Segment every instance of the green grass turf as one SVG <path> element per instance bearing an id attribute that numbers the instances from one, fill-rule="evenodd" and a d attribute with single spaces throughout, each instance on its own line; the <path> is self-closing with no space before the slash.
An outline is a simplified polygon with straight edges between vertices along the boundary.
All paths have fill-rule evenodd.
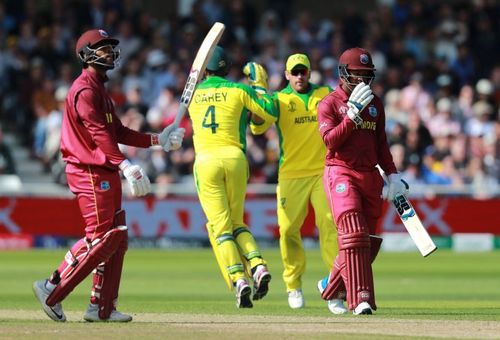
<path id="1" fill-rule="evenodd" d="M 254 309 L 241 311 L 235 307 L 234 293 L 229 292 L 220 274 L 211 249 L 160 250 L 156 249 L 130 249 L 127 255 L 122 280 L 120 299 L 120 310 L 136 313 L 188 313 L 221 314 L 278 315 L 330 316 L 325 303 L 320 299 L 316 287 L 316 282 L 327 273 L 317 249 L 307 249 L 307 270 L 302 282 L 308 308 L 301 310 L 292 310 L 288 307 L 285 289 L 281 276 L 282 267 L 278 249 L 266 248 L 261 251 L 268 262 L 273 277 L 269 294 L 264 300 L 254 302 Z M 480 320 L 500 320 L 500 252 L 476 253 L 457 253 L 447 250 L 439 250 L 427 258 L 422 257 L 417 253 L 380 253 L 374 265 L 378 310 L 377 317 L 388 318 Z M 32 294 L 31 287 L 33 281 L 47 277 L 57 266 L 64 256 L 65 250 L 33 250 L 29 251 L 0 251 L 0 309 L 25 310 L 40 310 L 39 304 Z M 88 302 L 90 282 L 88 278 L 63 302 L 66 311 L 84 311 Z"/>

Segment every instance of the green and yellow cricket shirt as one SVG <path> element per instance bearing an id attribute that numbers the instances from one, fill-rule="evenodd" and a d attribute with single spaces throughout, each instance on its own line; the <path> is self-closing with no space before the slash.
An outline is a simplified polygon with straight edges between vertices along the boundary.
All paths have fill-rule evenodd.
<path id="1" fill-rule="evenodd" d="M 276 121 L 277 111 L 272 99 L 268 94 L 260 95 L 248 85 L 233 82 L 217 76 L 211 76 L 198 85 L 189 108 L 189 113 L 192 121 L 193 131 L 193 140 L 196 153 L 221 147 L 234 146 L 246 152 L 246 130 L 248 123 L 248 110 L 265 120 L 272 122 Z"/>
<path id="2" fill-rule="evenodd" d="M 280 151 L 279 166 L 279 179 L 289 179 L 305 177 L 315 175 L 322 175 L 324 166 L 324 161 L 326 153 L 326 148 L 318 131 L 317 110 L 318 105 L 321 100 L 333 90 L 328 86 L 319 86 L 314 84 L 310 84 L 310 92 L 303 94 L 294 91 L 289 83 L 288 86 L 282 90 L 273 94 L 273 99 L 278 109 L 278 118 L 276 125 L 279 138 Z M 267 120 L 264 124 L 258 125 L 251 123 L 252 132 L 258 134 L 262 133 L 273 123 Z"/>

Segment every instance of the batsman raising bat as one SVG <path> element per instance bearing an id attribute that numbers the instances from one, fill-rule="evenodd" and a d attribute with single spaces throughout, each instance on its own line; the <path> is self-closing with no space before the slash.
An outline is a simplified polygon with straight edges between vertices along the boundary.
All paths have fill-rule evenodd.
<path id="1" fill-rule="evenodd" d="M 305 301 L 302 289 L 302 278 L 306 268 L 306 256 L 301 236 L 301 229 L 311 204 L 315 215 L 315 222 L 318 227 L 321 254 L 326 267 L 330 270 L 337 252 L 336 230 L 322 183 L 322 178 L 326 148 L 318 133 L 317 108 L 320 101 L 331 92 L 331 88 L 310 83 L 311 68 L 309 58 L 303 54 L 294 54 L 287 58 L 285 76 L 289 83 L 285 88 L 272 94 L 278 110 L 278 119 L 275 124 L 278 131 L 280 152 L 278 185 L 276 189 L 277 203 L 277 213 L 280 235 L 280 250 L 284 269 L 283 277 L 288 295 L 289 308 L 297 309 L 305 307 Z M 262 66 L 251 61 L 244 67 L 244 72 L 248 77 L 250 84 L 255 88 L 263 88 L 268 75 Z M 273 124 L 269 122 L 252 121 L 250 125 L 253 133 L 258 134 L 267 130 Z"/>
<path id="2" fill-rule="evenodd" d="M 408 191 L 408 186 L 396 169 L 389 148 L 385 131 L 385 115 L 383 103 L 379 98 L 373 95 L 370 85 L 375 75 L 375 70 L 370 53 L 363 48 L 352 48 L 343 52 L 339 59 L 339 67 L 340 85 L 320 103 L 318 110 L 318 119 L 320 134 L 328 150 L 324 173 L 324 185 L 337 226 L 339 253 L 329 276 L 317 283 L 324 300 L 332 300 L 336 307 L 329 309 L 336 314 L 342 314 L 348 312 L 342 303 L 346 299 L 350 310 L 356 315 L 363 314 L 371 314 L 376 308 L 372 268 L 372 263 L 377 255 L 382 239 L 374 236 L 376 224 L 381 214 L 383 180 L 376 166 L 378 164 L 388 176 L 388 192 L 387 199 L 391 201 L 396 197 Z"/>
<path id="3" fill-rule="evenodd" d="M 224 78 L 229 73 L 230 61 L 224 50 L 218 45 L 206 67 L 206 79 L 198 85 L 188 109 L 193 128 L 193 139 L 195 151 L 194 175 L 197 191 L 202 208 L 208 220 L 206 226 L 217 260 L 225 278 L 236 291 L 237 308 L 252 308 L 252 300 L 262 299 L 267 293 L 271 277 L 261 253 L 250 230 L 243 220 L 246 189 L 249 171 L 246 155 L 246 132 L 248 111 L 266 120 L 276 122 L 276 110 L 270 97 L 266 95 L 258 95 L 256 91 L 247 85 L 232 82 Z M 249 280 L 253 279 L 253 298 Z"/>

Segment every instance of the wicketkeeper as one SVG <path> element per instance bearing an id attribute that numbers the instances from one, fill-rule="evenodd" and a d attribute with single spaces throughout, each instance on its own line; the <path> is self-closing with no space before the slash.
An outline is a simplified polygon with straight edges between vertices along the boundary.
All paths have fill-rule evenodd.
<path id="1" fill-rule="evenodd" d="M 54 321 L 66 321 L 66 317 L 62 309 L 61 302 L 79 283 L 93 271 L 93 283 L 90 302 L 83 319 L 92 322 L 106 321 L 127 322 L 132 320 L 131 316 L 117 311 L 118 294 L 123 263 L 128 243 L 128 229 L 126 225 L 125 214 L 121 206 L 122 190 L 119 170 L 121 170 L 129 185 L 133 196 L 145 196 L 150 190 L 150 182 L 142 168 L 129 162 L 119 150 L 118 143 L 145 148 L 159 145 L 166 151 L 178 149 L 181 145 L 184 133 L 184 129 L 168 126 L 159 134 L 150 134 L 140 133 L 123 126 L 115 111 L 113 103 L 104 86 L 107 79 L 106 72 L 115 68 L 120 56 L 118 47 L 119 41 L 110 37 L 104 30 L 92 29 L 82 34 L 76 43 L 76 54 L 83 67 L 81 75 L 75 80 L 66 97 L 61 140 L 61 151 L 66 164 L 66 172 L 69 187 L 76 196 L 85 224 L 85 236 L 74 244 L 65 256 L 61 264 L 48 279 L 34 282 L 33 290 L 47 315 Z"/>
<path id="2" fill-rule="evenodd" d="M 261 96 L 248 85 L 235 83 L 224 78 L 228 73 L 230 66 L 229 58 L 221 47 L 217 46 L 206 68 L 206 80 L 199 84 L 189 107 L 189 112 L 193 128 L 193 140 L 196 153 L 194 167 L 195 182 L 200 202 L 208 221 L 206 225 L 208 233 L 216 258 L 227 283 L 236 289 L 237 308 L 249 308 L 253 306 L 251 298 L 252 292 L 249 283 L 253 279 L 253 300 L 261 299 L 267 294 L 269 282 L 271 278 L 265 262 L 250 229 L 244 222 L 244 206 L 249 170 L 246 155 L 246 130 L 248 119 L 248 111 L 272 122 L 276 121 L 276 111 L 271 98 L 266 95 Z"/>

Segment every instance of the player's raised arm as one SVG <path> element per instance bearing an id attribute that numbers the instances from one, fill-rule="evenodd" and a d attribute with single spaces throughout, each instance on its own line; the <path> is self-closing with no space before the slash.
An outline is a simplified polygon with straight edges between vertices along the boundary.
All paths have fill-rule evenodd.
<path id="1" fill-rule="evenodd" d="M 267 84 L 268 77 L 265 68 L 261 65 L 255 62 L 249 62 L 243 67 L 243 72 L 247 78 L 248 82 L 253 89 L 255 89 L 258 94 L 261 95 L 267 94 L 268 90 L 268 82 Z M 250 129 L 253 134 L 261 134 L 265 132 L 274 122 L 273 120 L 267 120 L 257 114 L 251 112 L 250 125 Z"/>

